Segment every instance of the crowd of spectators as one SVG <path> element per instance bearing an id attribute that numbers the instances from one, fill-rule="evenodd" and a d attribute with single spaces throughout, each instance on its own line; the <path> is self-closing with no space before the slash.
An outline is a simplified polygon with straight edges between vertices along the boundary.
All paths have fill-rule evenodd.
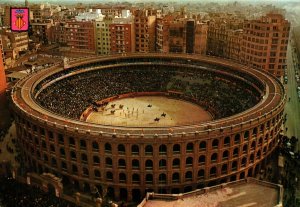
<path id="1" fill-rule="evenodd" d="M 7 207 L 16 207 L 20 206 L 25 207 L 71 207 L 75 206 L 75 205 L 56 197 L 56 196 L 45 192 L 33 186 L 29 186 L 25 184 L 17 182 L 17 181 L 11 178 L 4 177 L 0 177 L 0 206 Z"/>
<path id="2" fill-rule="evenodd" d="M 194 70 L 187 68 L 180 68 L 165 66 L 145 65 L 141 67 L 140 65 L 131 65 L 129 66 L 121 66 L 110 69 L 104 69 L 77 74 L 58 81 L 44 89 L 37 97 L 37 101 L 44 107 L 55 113 L 71 118 L 78 119 L 85 109 L 90 106 L 93 102 L 117 95 L 134 92 L 159 92 L 176 91 L 181 93 L 185 97 L 192 98 L 206 109 L 215 112 L 214 118 L 223 118 L 240 112 L 255 105 L 260 99 L 259 94 L 251 85 L 232 77 L 223 75 L 205 70 Z"/>

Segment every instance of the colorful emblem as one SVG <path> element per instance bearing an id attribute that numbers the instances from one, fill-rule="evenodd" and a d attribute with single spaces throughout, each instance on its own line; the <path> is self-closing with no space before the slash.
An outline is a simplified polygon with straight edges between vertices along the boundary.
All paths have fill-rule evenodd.
<path id="1" fill-rule="evenodd" d="M 13 31 L 17 31 L 19 32 L 24 31 L 28 31 L 29 25 L 29 9 L 27 8 L 11 8 L 11 30 Z"/>

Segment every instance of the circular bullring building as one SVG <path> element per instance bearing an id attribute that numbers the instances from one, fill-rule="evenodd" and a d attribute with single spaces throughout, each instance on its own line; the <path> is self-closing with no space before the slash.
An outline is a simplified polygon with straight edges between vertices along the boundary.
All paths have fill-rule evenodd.
<path id="1" fill-rule="evenodd" d="M 37 72 L 19 81 L 12 92 L 18 137 L 26 165 L 32 171 L 38 173 L 48 172 L 62 178 L 63 188 L 71 188 L 80 191 L 90 192 L 96 187 L 114 200 L 138 201 L 148 192 L 153 191 L 157 193 L 180 193 L 256 175 L 264 165 L 277 145 L 282 123 L 284 106 L 286 98 L 282 84 L 274 77 L 262 71 L 254 70 L 248 67 L 222 59 L 191 55 L 143 54 L 126 55 L 84 59 L 70 63 L 68 68 L 57 66 Z"/>

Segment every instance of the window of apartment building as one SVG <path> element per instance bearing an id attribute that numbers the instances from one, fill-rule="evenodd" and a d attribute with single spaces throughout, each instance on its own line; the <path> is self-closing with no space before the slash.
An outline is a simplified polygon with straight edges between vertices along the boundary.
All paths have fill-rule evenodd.
<path id="1" fill-rule="evenodd" d="M 271 22 L 273 23 L 277 23 L 277 19 L 272 19 Z"/>
<path id="2" fill-rule="evenodd" d="M 268 40 L 265 40 L 265 44 L 268 44 Z"/>
<path id="3" fill-rule="evenodd" d="M 273 57 L 277 56 L 276 55 L 276 52 L 270 52 L 270 56 Z"/>
<path id="4" fill-rule="evenodd" d="M 270 63 L 275 63 L 275 61 L 276 59 L 274 58 L 270 58 Z"/>
<path id="5" fill-rule="evenodd" d="M 275 65 L 273 64 L 269 64 L 269 69 L 274 69 L 275 67 Z"/>
<path id="6" fill-rule="evenodd" d="M 280 35 L 277 33 L 273 33 L 273 37 L 278 37 Z"/>
<path id="7" fill-rule="evenodd" d="M 278 44 L 278 39 L 272 39 L 272 44 Z"/>

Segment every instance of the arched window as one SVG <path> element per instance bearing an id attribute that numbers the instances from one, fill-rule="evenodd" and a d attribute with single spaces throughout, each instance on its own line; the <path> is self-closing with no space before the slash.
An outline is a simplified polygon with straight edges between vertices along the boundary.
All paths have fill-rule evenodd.
<path id="1" fill-rule="evenodd" d="M 63 157 L 65 157 L 65 152 L 64 148 L 61 147 L 60 150 L 60 155 Z"/>
<path id="2" fill-rule="evenodd" d="M 145 167 L 147 171 L 148 168 L 148 170 L 153 168 L 153 164 L 152 160 L 146 160 Z"/>
<path id="3" fill-rule="evenodd" d="M 259 149 L 256 154 L 256 159 L 258 159 L 258 161 L 261 157 L 261 151 Z"/>
<path id="4" fill-rule="evenodd" d="M 230 136 L 229 138 L 228 136 L 224 138 L 224 146 L 229 146 L 230 144 Z"/>
<path id="5" fill-rule="evenodd" d="M 118 153 L 121 154 L 125 154 L 125 146 L 123 144 L 119 144 L 118 147 Z"/>
<path id="6" fill-rule="evenodd" d="M 92 144 L 93 151 L 98 151 L 99 150 L 99 146 L 97 142 L 95 140 Z"/>
<path id="7" fill-rule="evenodd" d="M 232 169 L 231 167 L 232 171 L 236 171 L 237 169 L 237 161 L 233 161 L 232 164 Z"/>
<path id="8" fill-rule="evenodd" d="M 225 150 L 223 153 L 222 159 L 225 160 L 227 160 L 229 156 L 229 154 L 228 150 Z"/>
<path id="9" fill-rule="evenodd" d="M 94 165 L 99 165 L 100 163 L 100 158 L 98 156 L 94 155 L 93 157 L 93 161 Z"/>
<path id="10" fill-rule="evenodd" d="M 125 169 L 126 167 L 126 163 L 124 159 L 119 159 L 118 161 L 118 165 L 120 169 Z"/>
<path id="11" fill-rule="evenodd" d="M 111 168 L 112 168 L 112 159 L 108 157 L 104 160 L 106 160 L 106 167 Z"/>
<path id="12" fill-rule="evenodd" d="M 240 134 L 236 134 L 234 139 L 234 143 L 237 144 L 241 143 L 240 142 Z"/>
<path id="13" fill-rule="evenodd" d="M 213 149 L 218 148 L 219 142 L 219 140 L 218 139 L 214 139 L 212 143 L 212 148 L 215 148 Z"/>
<path id="14" fill-rule="evenodd" d="M 105 152 L 107 153 L 111 153 L 112 150 L 111 145 L 112 144 L 106 143 L 105 146 Z"/>
<path id="15" fill-rule="evenodd" d="M 146 184 L 152 184 L 153 182 L 153 175 L 151 174 L 146 174 Z"/>
<path id="16" fill-rule="evenodd" d="M 264 130 L 264 125 L 263 123 L 260 127 L 260 132 L 261 134 Z"/>
<path id="17" fill-rule="evenodd" d="M 187 173 L 186 171 L 185 178 L 186 183 L 188 181 L 192 181 L 192 173 L 193 172 L 189 171 Z"/>
<path id="18" fill-rule="evenodd" d="M 71 151 L 70 154 L 72 160 L 76 160 L 76 153 L 73 151 Z"/>
<path id="19" fill-rule="evenodd" d="M 174 159 L 173 160 L 173 165 L 172 163 L 173 168 L 179 168 L 180 166 L 180 159 L 176 158 Z"/>
<path id="20" fill-rule="evenodd" d="M 237 146 L 235 149 L 234 147 L 233 156 L 233 157 L 237 157 L 239 154 L 239 148 Z"/>
<path id="21" fill-rule="evenodd" d="M 265 136 L 265 138 L 264 142 L 267 143 L 269 138 L 269 134 L 267 133 Z"/>
<path id="22" fill-rule="evenodd" d="M 167 179 L 166 174 L 162 173 L 160 174 L 159 175 L 159 183 L 162 184 L 166 184 L 167 183 Z"/>
<path id="23" fill-rule="evenodd" d="M 166 160 L 165 159 L 161 159 L 159 162 L 159 168 L 162 169 L 166 168 L 167 164 Z"/>
<path id="24" fill-rule="evenodd" d="M 206 143 L 207 142 L 203 141 L 199 144 L 199 150 L 201 151 L 205 151 L 206 149 Z"/>
<path id="25" fill-rule="evenodd" d="M 255 149 L 256 147 L 256 142 L 254 140 L 251 144 L 251 150 Z"/>
<path id="26" fill-rule="evenodd" d="M 255 136 L 257 135 L 257 128 L 256 126 L 253 130 L 252 134 Z"/>
<path id="27" fill-rule="evenodd" d="M 241 166 L 244 167 L 246 166 L 247 162 L 247 158 L 245 157 L 243 157 L 241 162 Z"/>
<path id="28" fill-rule="evenodd" d="M 248 145 L 246 143 L 243 147 L 243 154 L 246 154 L 248 149 Z"/>
<path id="29" fill-rule="evenodd" d="M 212 167 L 210 170 L 210 177 L 212 177 L 216 176 L 217 171 L 216 167 Z"/>
<path id="30" fill-rule="evenodd" d="M 248 130 L 244 132 L 244 140 L 248 140 L 249 138 L 249 131 Z"/>
<path id="31" fill-rule="evenodd" d="M 72 167 L 72 172 L 73 174 L 77 174 L 78 173 L 78 169 L 76 165 L 73 164 Z"/>
<path id="32" fill-rule="evenodd" d="M 72 147 L 76 146 L 75 145 L 75 141 L 73 137 L 69 137 L 69 145 Z"/>
<path id="33" fill-rule="evenodd" d="M 267 151 L 267 147 L 266 145 L 263 149 L 263 155 L 265 155 Z"/>
<path id="34" fill-rule="evenodd" d="M 217 162 L 218 153 L 217 155 L 217 153 L 213 153 L 211 156 L 211 162 Z"/>
<path id="35" fill-rule="evenodd" d="M 148 155 L 153 155 L 153 147 L 151 145 L 147 145 L 145 148 L 145 154 Z"/>
<path id="36" fill-rule="evenodd" d="M 106 180 L 108 181 L 112 181 L 113 179 L 113 173 L 111 172 L 106 172 Z"/>
<path id="37" fill-rule="evenodd" d="M 99 170 L 95 169 L 94 172 L 94 174 L 96 178 L 100 178 L 101 176 L 101 174 Z"/>
<path id="38" fill-rule="evenodd" d="M 132 161 L 132 168 L 135 169 L 139 169 L 139 161 L 140 160 L 134 159 Z"/>
<path id="39" fill-rule="evenodd" d="M 86 141 L 84 140 L 80 140 L 80 148 L 82 149 L 86 149 Z"/>
<path id="40" fill-rule="evenodd" d="M 81 160 L 83 163 L 87 163 L 87 155 L 85 154 L 81 154 Z"/>
<path id="41" fill-rule="evenodd" d="M 122 183 L 126 183 L 126 174 L 124 173 L 119 173 L 119 182 Z"/>
<path id="42" fill-rule="evenodd" d="M 52 158 L 51 160 L 51 164 L 54 168 L 55 167 L 57 166 L 57 162 L 55 158 Z"/>
<path id="43" fill-rule="evenodd" d="M 180 152 L 180 145 L 178 144 L 174 144 L 173 147 L 173 154 L 179 154 Z"/>
<path id="44" fill-rule="evenodd" d="M 89 172 L 87 168 L 84 167 L 83 170 L 83 175 L 85 176 L 89 176 Z"/>
<path id="45" fill-rule="evenodd" d="M 186 152 L 188 153 L 193 152 L 193 143 L 188 143 L 186 147 Z"/>
<path id="46" fill-rule="evenodd" d="M 227 172 L 227 168 L 228 170 L 227 164 L 223 164 L 221 169 L 221 173 L 224 174 L 228 173 Z"/>
<path id="47" fill-rule="evenodd" d="M 132 181 L 135 185 L 136 184 L 140 183 L 140 178 L 139 174 L 133 174 L 132 177 Z"/>
<path id="48" fill-rule="evenodd" d="M 263 139 L 261 138 L 259 138 L 259 142 L 258 145 L 261 146 L 263 142 Z"/>
<path id="49" fill-rule="evenodd" d="M 188 157 L 187 159 L 186 157 L 186 167 L 191 167 L 193 164 L 193 158 L 192 157 Z"/>
<path id="50" fill-rule="evenodd" d="M 166 145 L 163 144 L 159 146 L 159 154 L 163 155 L 161 154 L 167 154 L 167 149 Z"/>
<path id="51" fill-rule="evenodd" d="M 205 155 L 202 155 L 200 156 L 198 161 L 199 165 L 205 165 L 205 161 L 206 161 Z"/>
<path id="52" fill-rule="evenodd" d="M 198 179 L 203 179 L 205 176 L 205 170 L 204 169 L 200 169 L 198 172 Z"/>
<path id="53" fill-rule="evenodd" d="M 177 173 L 173 173 L 172 176 L 172 182 L 175 183 L 179 183 L 180 177 L 179 173 L 175 172 Z"/>
<path id="54" fill-rule="evenodd" d="M 254 161 L 254 154 L 251 154 L 250 157 L 250 163 L 253 163 Z"/>
<path id="55" fill-rule="evenodd" d="M 139 149 L 138 145 L 132 145 L 131 148 L 132 155 L 138 155 L 139 153 Z"/>

